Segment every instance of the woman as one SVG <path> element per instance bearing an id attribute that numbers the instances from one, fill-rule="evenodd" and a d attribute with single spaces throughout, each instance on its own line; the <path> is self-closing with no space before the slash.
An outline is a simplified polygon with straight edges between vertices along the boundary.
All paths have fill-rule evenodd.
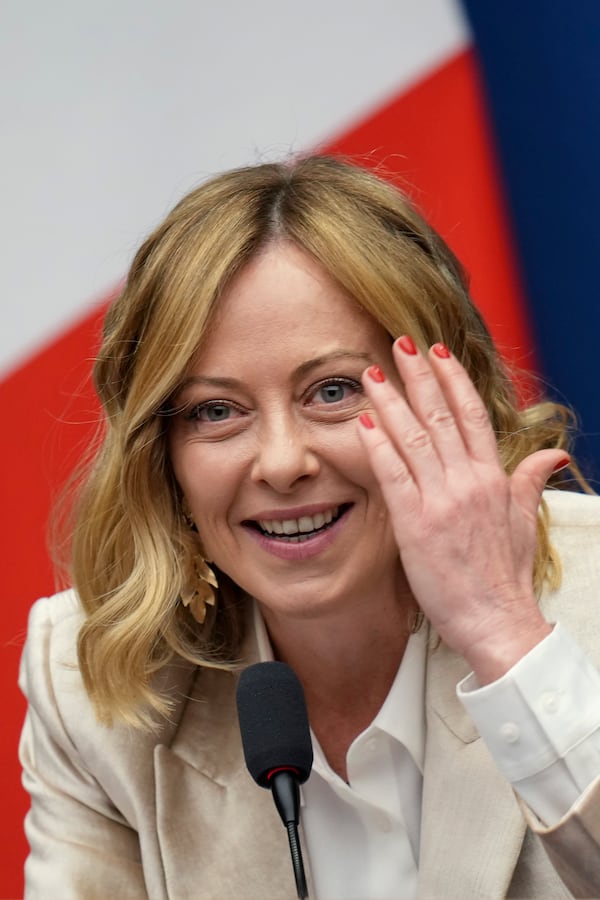
<path id="1" fill-rule="evenodd" d="M 519 412 L 508 379 L 451 252 L 395 189 L 363 170 L 326 158 L 308 158 L 289 165 L 266 165 L 225 173 L 188 195 L 139 249 L 122 295 L 109 312 L 94 378 L 106 414 L 105 434 L 79 497 L 72 544 L 72 590 L 33 607 L 22 678 L 30 704 L 22 742 L 25 783 L 30 792 L 28 897 L 294 897 L 285 835 L 267 793 L 257 789 L 244 769 L 234 703 L 237 674 L 247 663 L 275 657 L 292 665 L 305 690 L 315 753 L 314 771 L 303 789 L 303 822 L 311 895 L 320 898 L 600 896 L 600 777 L 598 673 L 579 645 L 598 663 L 600 632 L 588 606 L 600 583 L 600 511 L 596 497 L 542 489 L 563 484 L 568 465 L 565 411 L 549 402 Z"/>

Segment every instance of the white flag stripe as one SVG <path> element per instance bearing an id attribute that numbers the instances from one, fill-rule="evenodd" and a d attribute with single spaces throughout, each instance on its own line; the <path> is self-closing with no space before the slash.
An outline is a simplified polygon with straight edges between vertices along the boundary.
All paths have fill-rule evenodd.
<path id="1" fill-rule="evenodd" d="M 0 15 L 0 50 L 6 71 L 0 85 L 3 166 L 1 241 L 3 252 L 4 327 L 0 331 L 0 374 L 6 373 L 75 320 L 121 278 L 140 239 L 182 193 L 214 171 L 318 145 L 467 46 L 469 33 L 457 0 L 373 0 L 368 4 L 338 0 L 306 0 L 301 4 L 267 0 L 216 2 L 143 2 L 136 0 L 90 4 L 64 0 L 32 12 L 31 5 L 7 0 Z"/>

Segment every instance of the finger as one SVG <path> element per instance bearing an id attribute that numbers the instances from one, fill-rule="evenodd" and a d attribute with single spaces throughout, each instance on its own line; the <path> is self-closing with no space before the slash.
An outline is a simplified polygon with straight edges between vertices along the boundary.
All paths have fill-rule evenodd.
<path id="1" fill-rule="evenodd" d="M 391 381 L 387 380 L 383 372 L 376 366 L 371 366 L 363 374 L 362 380 L 367 394 L 377 414 L 379 428 L 384 430 L 397 455 L 401 456 L 412 476 L 422 488 L 425 483 L 431 487 L 439 486 L 443 478 L 443 469 L 429 433 L 411 409 L 406 399 Z"/>
<path id="2" fill-rule="evenodd" d="M 476 462 L 499 462 L 497 440 L 485 405 L 466 370 L 444 344 L 438 343 L 430 349 L 429 360 L 444 396 L 453 414 L 469 456 Z"/>
<path id="3" fill-rule="evenodd" d="M 359 434 L 368 455 L 370 463 L 379 484 L 387 506 L 391 513 L 400 508 L 406 515 L 416 511 L 420 505 L 420 494 L 409 467 L 397 451 L 385 430 L 374 422 L 373 418 L 367 412 L 359 416 Z"/>
<path id="4" fill-rule="evenodd" d="M 570 457 L 562 450 L 540 450 L 527 457 L 517 466 L 510 479 L 511 493 L 518 505 L 523 509 L 533 518 L 537 516 L 537 512 L 543 491 L 550 476 L 570 464 Z"/>
<path id="5" fill-rule="evenodd" d="M 457 468 L 466 462 L 466 450 L 462 434 L 458 426 L 453 412 L 428 358 L 420 353 L 411 338 L 403 336 L 394 343 L 394 358 L 405 387 L 410 406 L 429 435 L 444 468 Z"/>

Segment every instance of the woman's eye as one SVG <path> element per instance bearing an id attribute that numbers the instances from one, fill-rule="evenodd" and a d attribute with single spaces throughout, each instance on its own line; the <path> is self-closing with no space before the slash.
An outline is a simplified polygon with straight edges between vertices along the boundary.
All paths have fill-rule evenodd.
<path id="1" fill-rule="evenodd" d="M 214 423 L 225 422 L 240 412 L 230 404 L 222 402 L 214 402 L 199 404 L 191 408 L 187 415 L 187 419 L 199 422 Z"/>
<path id="2" fill-rule="evenodd" d="M 347 400 L 358 392 L 362 392 L 362 387 L 361 383 L 352 379 L 333 379 L 322 383 L 316 387 L 312 395 L 313 401 L 320 402 L 327 404 L 336 404 Z"/>
<path id="3" fill-rule="evenodd" d="M 230 417 L 231 411 L 230 407 L 224 404 L 216 404 L 203 408 L 201 417 L 205 418 L 207 421 L 216 422 L 224 421 Z"/>
<path id="4" fill-rule="evenodd" d="M 348 389 L 348 386 L 335 383 L 333 384 L 326 385 L 319 389 L 316 395 L 320 394 L 322 399 L 326 403 L 335 403 L 344 399 Z"/>

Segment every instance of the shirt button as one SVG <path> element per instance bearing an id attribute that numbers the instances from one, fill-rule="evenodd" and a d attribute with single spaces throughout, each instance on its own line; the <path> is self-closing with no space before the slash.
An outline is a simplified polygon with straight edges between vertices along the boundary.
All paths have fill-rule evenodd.
<path id="1" fill-rule="evenodd" d="M 558 711 L 559 705 L 559 699 L 555 691 L 546 691 L 542 696 L 542 706 L 545 712 L 550 713 L 554 713 Z"/>
<path id="2" fill-rule="evenodd" d="M 505 742 L 511 744 L 517 742 L 520 736 L 520 729 L 515 723 L 507 722 L 502 725 L 500 729 L 500 735 Z"/>
<path id="3" fill-rule="evenodd" d="M 374 737 L 369 739 L 366 743 L 366 748 L 370 753 L 374 753 L 377 749 L 378 743 L 377 739 Z"/>

